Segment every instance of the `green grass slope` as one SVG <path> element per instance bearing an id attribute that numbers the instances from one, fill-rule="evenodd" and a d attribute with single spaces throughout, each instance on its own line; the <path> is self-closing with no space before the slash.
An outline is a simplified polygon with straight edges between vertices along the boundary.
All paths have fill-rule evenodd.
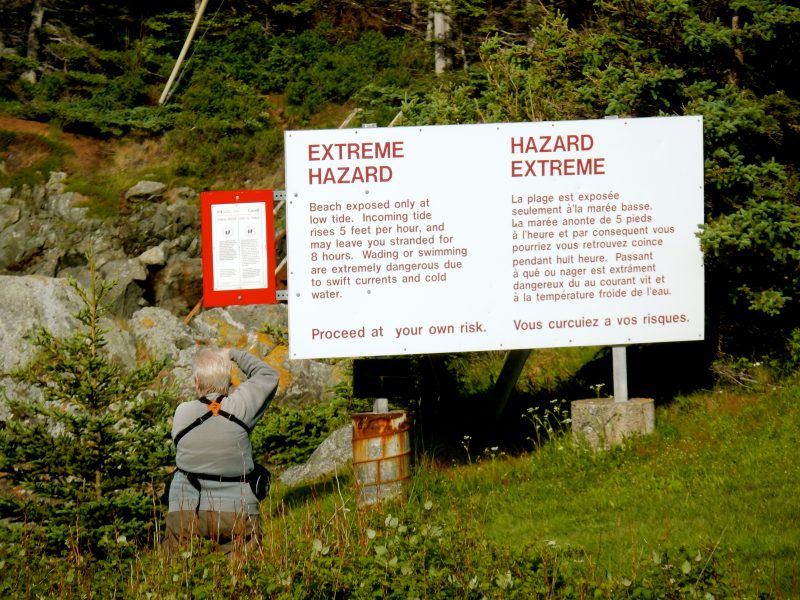
<path id="1" fill-rule="evenodd" d="M 800 394 L 797 386 L 788 386 L 757 395 L 720 391 L 683 398 L 658 412 L 656 433 L 604 454 L 593 454 L 578 450 L 565 440 L 555 441 L 529 457 L 507 461 L 492 461 L 446 477 L 455 514 L 477 514 L 487 539 L 512 547 L 534 542 L 585 550 L 600 574 L 630 578 L 667 548 L 684 548 L 731 558 L 730 574 L 740 580 L 744 589 L 782 591 L 786 597 L 798 597 L 800 534 L 800 471 L 795 450 L 800 440 Z"/>
<path id="2" fill-rule="evenodd" d="M 797 496 L 800 471 L 796 457 L 800 427 L 800 384 L 793 382 L 755 392 L 720 390 L 683 397 L 657 410 L 655 433 L 599 454 L 574 444 L 570 435 L 555 435 L 532 454 L 510 457 L 493 448 L 470 450 L 469 464 L 445 463 L 429 456 L 418 457 L 406 498 L 367 509 L 357 507 L 351 473 L 347 472 L 329 480 L 290 489 L 277 483 L 264 505 L 265 529 L 263 548 L 254 555 L 223 562 L 209 546 L 196 545 L 171 563 L 157 550 L 134 549 L 126 539 L 110 541 L 108 558 L 100 562 L 66 548 L 62 558 L 40 556 L 35 530 L 0 544 L 0 562 L 4 567 L 0 588 L 5 597 L 94 597 L 389 598 L 791 598 L 800 596 L 800 502 Z"/>

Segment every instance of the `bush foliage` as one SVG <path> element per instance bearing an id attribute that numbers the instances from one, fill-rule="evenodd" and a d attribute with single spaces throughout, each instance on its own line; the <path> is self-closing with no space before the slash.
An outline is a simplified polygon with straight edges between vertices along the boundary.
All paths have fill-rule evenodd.
<path id="1" fill-rule="evenodd" d="M 251 437 L 254 454 L 263 457 L 266 462 L 272 465 L 295 465 L 304 463 L 321 443 L 336 429 L 350 423 L 352 413 L 372 409 L 366 401 L 353 398 L 350 382 L 346 381 L 336 387 L 336 397 L 329 402 L 308 407 L 298 408 L 273 406 L 253 430 Z"/>

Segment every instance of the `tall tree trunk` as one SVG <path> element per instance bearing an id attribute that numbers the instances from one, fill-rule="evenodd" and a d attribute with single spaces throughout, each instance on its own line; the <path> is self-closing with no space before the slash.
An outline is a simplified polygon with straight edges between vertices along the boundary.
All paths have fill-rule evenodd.
<path id="1" fill-rule="evenodd" d="M 40 41 L 40 33 L 42 28 L 45 9 L 44 7 L 43 0 L 34 0 L 31 21 L 31 25 L 28 33 L 27 48 L 27 58 L 37 61 L 39 60 Z M 34 69 L 30 69 L 21 75 L 21 79 L 32 84 L 36 82 L 36 73 Z"/>
<path id="2" fill-rule="evenodd" d="M 436 12 L 432 14 L 433 30 L 433 36 L 435 59 L 435 73 L 440 74 L 449 68 L 451 62 L 447 52 L 447 43 L 450 37 L 451 22 L 449 16 L 443 12 Z"/>
<path id="3" fill-rule="evenodd" d="M 731 27 L 734 33 L 734 55 L 737 61 L 741 65 L 745 64 L 744 52 L 741 46 L 741 41 L 738 34 L 740 33 L 741 29 L 738 15 L 735 14 L 732 16 Z M 730 71 L 728 79 L 731 84 L 738 85 L 738 77 L 737 72 L 733 67 Z"/>

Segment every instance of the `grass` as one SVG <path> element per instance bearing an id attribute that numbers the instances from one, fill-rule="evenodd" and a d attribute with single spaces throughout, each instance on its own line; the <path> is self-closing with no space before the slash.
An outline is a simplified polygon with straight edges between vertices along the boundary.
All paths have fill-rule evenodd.
<path id="1" fill-rule="evenodd" d="M 793 385 L 758 396 L 722 391 L 683 398 L 658 411 L 656 433 L 606 453 L 595 455 L 577 450 L 565 440 L 553 442 L 528 457 L 492 461 L 440 475 L 452 497 L 454 515 L 469 513 L 478 515 L 487 540 L 516 547 L 533 541 L 584 549 L 604 571 L 616 576 L 634 573 L 639 562 L 665 545 L 714 548 L 721 553 L 730 551 L 736 558 L 737 571 L 747 585 L 759 590 L 775 587 L 791 597 L 798 593 L 800 536 L 800 469 L 793 452 L 800 438 L 800 408 L 796 405 L 800 390 Z"/>
<path id="2" fill-rule="evenodd" d="M 749 597 L 762 593 L 776 597 L 797 597 L 800 592 L 800 497 L 796 494 L 800 480 L 800 468 L 793 454 L 800 436 L 800 387 L 793 384 L 756 394 L 721 390 L 681 398 L 658 411 L 656 433 L 599 455 L 574 446 L 570 438 L 558 438 L 528 456 L 510 457 L 487 450 L 474 464 L 456 467 L 425 459 L 417 466 L 408 504 L 415 510 L 432 498 L 446 529 L 460 531 L 469 523 L 469 535 L 507 549 L 536 545 L 569 549 L 585 553 L 594 578 L 633 578 L 651 566 L 656 557 L 683 549 L 691 556 L 724 561 L 736 596 Z M 300 523 L 308 523 L 308 514 L 296 514 L 314 504 L 316 513 L 332 515 L 343 502 L 334 490 L 321 487 L 308 492 L 289 491 L 279 500 Z"/>
<path id="3" fill-rule="evenodd" d="M 800 596 L 800 502 L 797 497 L 800 469 L 795 458 L 800 429 L 800 383 L 792 382 L 756 393 L 725 389 L 683 397 L 657 409 L 656 432 L 606 452 L 594 453 L 573 444 L 570 436 L 557 436 L 532 453 L 511 458 L 497 449 L 473 450 L 473 461 L 463 466 L 420 456 L 405 500 L 366 510 L 357 508 L 350 471 L 317 484 L 288 488 L 277 482 L 263 507 L 266 527 L 263 552 L 253 560 L 221 563 L 211 550 L 198 547 L 171 564 L 153 550 L 92 562 L 68 553 L 67 560 L 36 557 L 34 543 L 0 544 L 0 561 L 5 573 L 0 589 L 8 594 L 83 597 L 90 591 L 98 597 L 443 598 L 617 598 L 622 597 L 791 598 Z"/>

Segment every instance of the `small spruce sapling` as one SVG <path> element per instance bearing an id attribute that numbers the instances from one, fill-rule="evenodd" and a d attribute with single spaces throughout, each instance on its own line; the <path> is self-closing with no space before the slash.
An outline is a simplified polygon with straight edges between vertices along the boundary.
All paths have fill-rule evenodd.
<path id="1" fill-rule="evenodd" d="M 105 352 L 107 330 L 101 327 L 101 320 L 110 310 L 105 301 L 114 284 L 99 280 L 93 258 L 89 257 L 90 284 L 87 289 L 71 279 L 70 283 L 83 304 L 76 316 L 82 327 L 62 340 L 41 326 L 34 329 L 29 336 L 38 353 L 28 366 L 13 373 L 12 377 L 42 390 L 41 398 L 19 397 L 5 398 L 12 415 L 0 428 L 0 470 L 16 492 L 0 498 L 0 517 L 25 524 L 44 534 L 50 552 L 90 552 L 97 554 L 135 548 L 136 544 L 154 540 L 160 509 L 157 498 L 167 476 L 172 450 L 169 438 L 169 417 L 176 403 L 174 390 L 161 376 L 164 363 L 147 362 L 126 373 Z"/>

